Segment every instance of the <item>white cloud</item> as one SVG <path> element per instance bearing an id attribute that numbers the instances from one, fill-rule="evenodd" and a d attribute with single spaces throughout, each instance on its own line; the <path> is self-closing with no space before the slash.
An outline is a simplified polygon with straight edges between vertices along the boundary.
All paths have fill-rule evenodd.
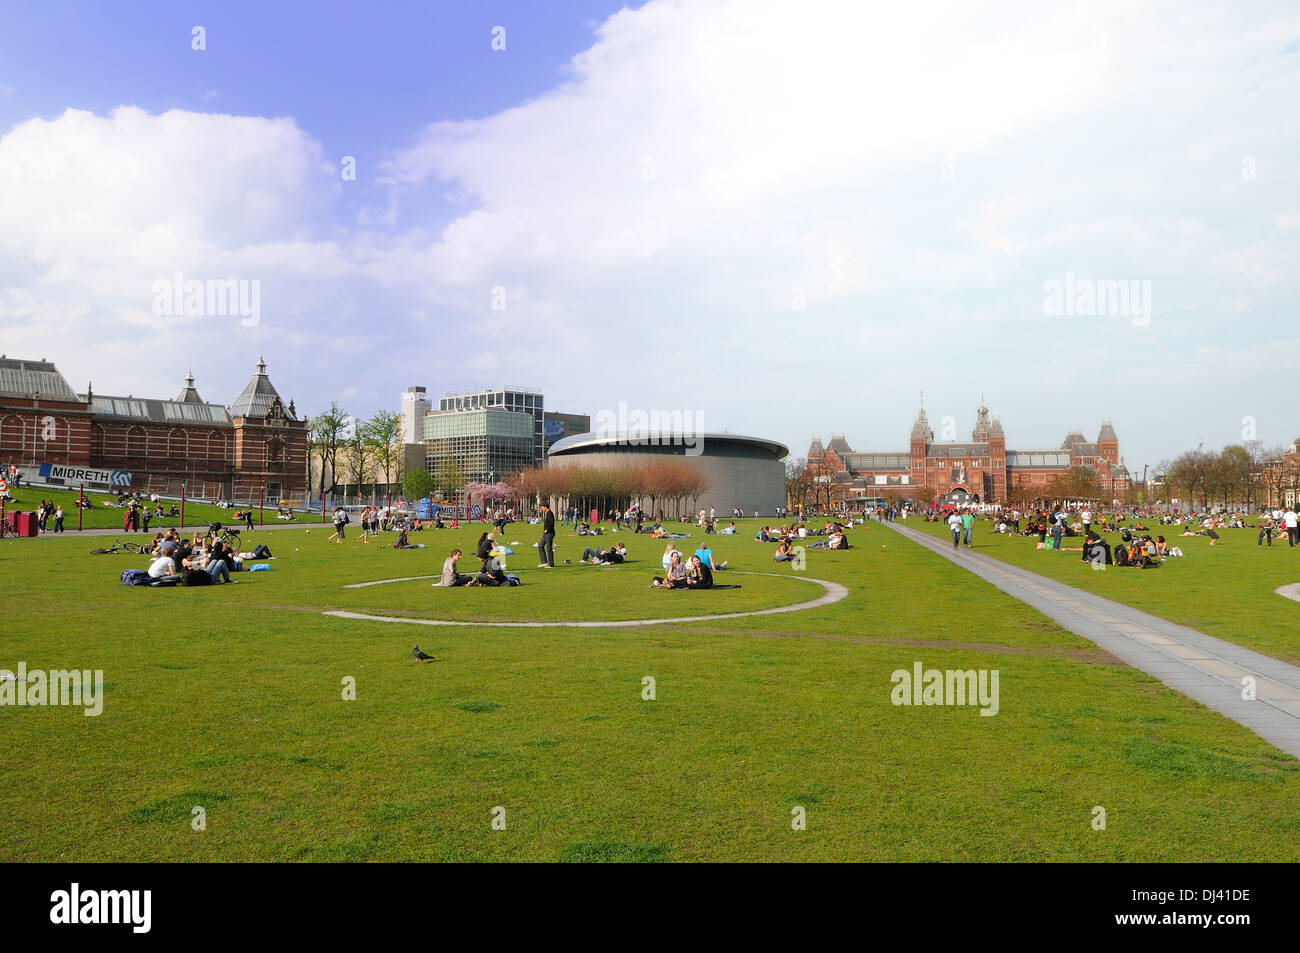
<path id="1" fill-rule="evenodd" d="M 892 6 L 811 0 L 797 4 L 740 0 L 655 0 L 599 24 L 592 47 L 569 63 L 558 87 L 491 117 L 428 124 L 376 166 L 370 190 L 351 206 L 313 134 L 289 120 L 119 108 L 105 118 L 78 111 L 21 124 L 0 139 L 0 320 L 10 353 L 73 353 L 59 363 L 129 381 L 146 365 L 167 374 L 199 353 L 228 377 L 204 396 L 233 398 L 259 350 L 312 357 L 297 403 L 327 403 L 341 371 L 358 391 L 353 401 L 392 404 L 408 382 L 455 389 L 482 370 L 546 387 L 548 407 L 578 411 L 624 398 L 634 405 L 700 407 L 720 426 L 791 440 L 798 454 L 809 431 L 846 430 L 853 444 L 895 450 L 904 443 L 920 387 L 964 422 L 982 389 L 1018 445 L 1059 442 L 1062 428 L 1112 414 L 1124 440 L 1162 446 L 1185 439 L 1168 426 L 1182 413 L 1211 425 L 1229 404 L 1284 402 L 1282 377 L 1252 376 L 1229 401 L 1205 388 L 1168 397 L 1168 413 L 1118 406 L 1113 398 L 1149 351 L 1171 366 L 1197 366 L 1192 344 L 1211 342 L 1231 368 L 1245 344 L 1289 339 L 1300 271 L 1295 237 L 1300 151 L 1289 115 L 1300 92 L 1295 56 L 1279 54 L 1300 30 L 1295 10 L 1277 7 L 1103 3 Z M 261 279 L 264 320 L 256 329 L 155 319 L 148 306 L 150 282 L 176 272 Z M 1085 277 L 1153 281 L 1152 325 L 1048 321 L 1041 312 L 1042 283 L 1070 271 Z M 1086 393 L 1074 386 L 1071 346 L 1089 359 L 1096 386 Z M 494 286 L 506 288 L 507 311 L 491 310 Z M 794 288 L 806 294 L 807 310 L 793 310 Z M 1240 426 L 1225 414 L 1225 442 Z M 164 375 L 158 393 L 180 386 Z"/>

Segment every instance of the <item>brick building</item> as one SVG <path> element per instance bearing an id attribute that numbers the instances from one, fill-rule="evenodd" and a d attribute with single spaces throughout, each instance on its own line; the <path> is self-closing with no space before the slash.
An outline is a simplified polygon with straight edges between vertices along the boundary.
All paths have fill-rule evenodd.
<path id="1" fill-rule="evenodd" d="M 860 501 L 878 499 L 886 489 L 895 489 L 906 499 L 918 487 L 933 487 L 938 500 L 1002 503 L 1016 490 L 1045 493 L 1054 479 L 1072 467 L 1087 466 L 1095 471 L 1103 494 L 1120 499 L 1129 488 L 1130 476 L 1120 457 L 1118 437 L 1110 421 L 1103 422 L 1096 441 L 1087 441 L 1081 431 L 1071 431 L 1059 448 L 1032 450 L 1008 450 L 1003 426 L 981 402 L 969 442 L 938 442 L 922 407 L 912 427 L 908 450 L 892 452 L 854 452 L 841 435 L 833 435 L 828 446 L 815 437 L 807 453 L 807 465 L 814 479 L 831 485 L 833 500 Z"/>
<path id="2" fill-rule="evenodd" d="M 256 501 L 263 489 L 268 501 L 306 496 L 307 422 L 298 419 L 292 400 L 286 407 L 267 376 L 265 363 L 259 359 L 255 375 L 229 408 L 202 400 L 191 375 L 174 400 L 95 394 L 89 384 L 86 394 L 77 394 L 51 362 L 10 359 L 0 355 L 0 465 L 16 464 L 34 478 L 43 464 L 127 473 L 132 489 L 179 497 L 183 485 L 190 498 Z"/>

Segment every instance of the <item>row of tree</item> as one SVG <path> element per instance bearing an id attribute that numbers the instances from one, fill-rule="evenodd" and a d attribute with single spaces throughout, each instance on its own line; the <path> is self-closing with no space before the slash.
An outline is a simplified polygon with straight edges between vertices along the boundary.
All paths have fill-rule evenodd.
<path id="1" fill-rule="evenodd" d="M 1157 496 L 1166 503 L 1175 498 L 1201 504 L 1202 509 L 1212 504 L 1231 506 L 1242 505 L 1252 509 L 1259 505 L 1282 500 L 1288 491 L 1300 491 L 1300 461 L 1283 447 L 1266 448 L 1258 439 L 1238 445 L 1229 445 L 1217 452 L 1198 449 L 1185 452 L 1170 462 L 1160 464 L 1165 478 L 1156 484 Z"/>
<path id="2" fill-rule="evenodd" d="M 603 513 L 626 510 L 635 502 L 651 516 L 667 506 L 670 515 L 680 515 L 693 509 L 694 501 L 709 489 L 709 481 L 698 470 L 680 461 L 667 459 L 650 459 L 629 464 L 619 469 L 587 465 L 531 467 L 506 480 L 515 497 L 521 500 L 556 500 L 561 507 L 572 506 L 584 513 L 593 508 Z"/>
<path id="3" fill-rule="evenodd" d="M 382 409 L 369 419 L 354 418 L 333 401 L 328 410 L 308 419 L 309 452 L 317 463 L 318 478 L 317 495 L 323 496 L 334 491 L 340 484 L 358 487 L 367 484 L 375 485 L 381 483 L 390 486 L 402 479 L 403 454 L 399 438 L 399 414 Z"/>

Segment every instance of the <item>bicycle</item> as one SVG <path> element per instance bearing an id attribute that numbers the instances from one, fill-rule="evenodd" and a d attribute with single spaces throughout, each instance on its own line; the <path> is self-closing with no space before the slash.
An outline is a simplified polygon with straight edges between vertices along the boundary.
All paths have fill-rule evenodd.
<path id="1" fill-rule="evenodd" d="M 100 548 L 92 549 L 90 554 L 112 554 L 123 552 L 133 555 L 144 555 L 149 553 L 150 549 L 142 545 L 129 542 L 123 542 L 119 539 L 115 539 L 112 546 L 107 548 Z"/>
<path id="2" fill-rule="evenodd" d="M 217 535 L 221 542 L 226 546 L 237 551 L 239 550 L 241 541 L 240 532 L 238 529 L 230 528 L 219 522 L 213 522 L 209 524 L 209 532 Z"/>

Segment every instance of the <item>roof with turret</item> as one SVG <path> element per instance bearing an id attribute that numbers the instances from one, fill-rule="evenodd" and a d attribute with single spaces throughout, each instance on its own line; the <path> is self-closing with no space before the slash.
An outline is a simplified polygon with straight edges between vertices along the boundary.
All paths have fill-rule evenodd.
<path id="1" fill-rule="evenodd" d="M 273 405 L 278 401 L 283 408 L 283 402 L 266 373 L 266 362 L 259 358 L 255 374 L 243 391 L 230 406 L 229 410 L 231 417 L 266 417 Z"/>
<path id="2" fill-rule="evenodd" d="M 921 408 L 919 412 L 911 432 L 911 438 L 914 440 L 920 440 L 933 441 L 934 437 L 933 431 L 929 425 L 924 408 Z"/>
<path id="3" fill-rule="evenodd" d="M 1118 437 L 1110 421 L 1108 420 L 1103 422 L 1097 440 L 1099 442 L 1118 442 Z"/>
<path id="4" fill-rule="evenodd" d="M 192 372 L 186 378 L 185 386 L 176 398 L 176 402 L 200 404 L 204 402 L 194 386 L 195 382 Z"/>

